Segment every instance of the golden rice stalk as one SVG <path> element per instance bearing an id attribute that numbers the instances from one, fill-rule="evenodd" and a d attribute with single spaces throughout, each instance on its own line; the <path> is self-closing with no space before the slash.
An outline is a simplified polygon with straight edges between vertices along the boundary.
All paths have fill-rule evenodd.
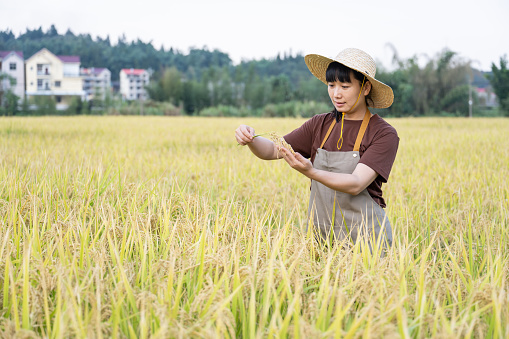
<path id="1" fill-rule="evenodd" d="M 269 135 L 270 139 L 274 142 L 276 146 L 283 147 L 289 150 L 295 155 L 295 153 L 291 145 L 286 142 L 285 139 L 274 132 L 270 132 Z M 279 157 L 279 150 L 277 156 Z"/>

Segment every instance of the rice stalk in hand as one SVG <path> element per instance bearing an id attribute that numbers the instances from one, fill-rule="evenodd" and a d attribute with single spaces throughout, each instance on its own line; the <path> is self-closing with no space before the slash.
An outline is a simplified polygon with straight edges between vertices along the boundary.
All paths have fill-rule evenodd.
<path id="1" fill-rule="evenodd" d="M 283 147 L 291 151 L 292 154 L 295 155 L 295 153 L 291 145 L 286 142 L 285 139 L 274 132 L 272 132 L 268 134 L 270 138 L 278 148 L 278 152 L 277 156 L 279 159 L 279 148 L 282 147 Z"/>

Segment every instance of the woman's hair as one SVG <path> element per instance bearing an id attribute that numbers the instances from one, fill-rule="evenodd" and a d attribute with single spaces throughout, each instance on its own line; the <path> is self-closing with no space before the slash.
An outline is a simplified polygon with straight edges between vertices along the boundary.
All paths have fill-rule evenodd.
<path id="1" fill-rule="evenodd" d="M 353 72 L 354 78 L 358 80 L 362 84 L 364 79 L 364 75 L 359 72 L 348 67 L 340 63 L 336 62 L 331 62 L 326 71 L 326 82 L 333 82 L 338 81 L 351 83 L 351 72 Z"/>

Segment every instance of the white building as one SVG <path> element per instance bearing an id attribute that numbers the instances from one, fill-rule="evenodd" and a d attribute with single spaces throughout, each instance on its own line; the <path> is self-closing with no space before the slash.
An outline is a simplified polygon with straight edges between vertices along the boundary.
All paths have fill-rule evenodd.
<path id="1" fill-rule="evenodd" d="M 83 80 L 80 76 L 80 56 L 57 56 L 44 48 L 26 60 L 26 93 L 27 97 L 46 96 L 50 96 L 55 98 L 57 109 L 66 109 L 74 97 L 80 97 L 83 101 L 85 98 L 85 91 L 83 91 Z"/>
<path id="2" fill-rule="evenodd" d="M 127 100 L 136 100 L 140 99 L 144 100 L 148 98 L 145 88 L 149 83 L 149 79 L 150 75 L 148 71 L 143 69 L 132 69 L 122 69 L 120 72 L 120 92 L 123 98 Z"/>
<path id="3" fill-rule="evenodd" d="M 496 94 L 489 88 L 476 88 L 477 95 L 479 99 L 480 106 L 492 108 L 498 106 Z"/>
<path id="4" fill-rule="evenodd" d="M 97 95 L 99 95 L 101 99 L 104 99 L 106 94 L 111 91 L 111 72 L 106 68 L 80 68 L 80 74 L 83 80 L 83 89 L 86 93 L 86 101 L 93 99 Z"/>
<path id="5" fill-rule="evenodd" d="M 5 78 L 0 84 L 0 88 L 5 91 L 10 89 L 14 94 L 20 98 L 20 102 L 25 96 L 25 73 L 23 53 L 19 51 L 0 51 L 0 72 L 8 75 L 13 78 L 13 82 L 11 86 L 11 79 Z"/>

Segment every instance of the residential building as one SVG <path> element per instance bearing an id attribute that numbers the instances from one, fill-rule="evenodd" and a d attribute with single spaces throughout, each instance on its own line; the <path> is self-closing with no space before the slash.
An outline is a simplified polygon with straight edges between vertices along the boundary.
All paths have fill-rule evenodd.
<path id="1" fill-rule="evenodd" d="M 123 98 L 127 100 L 137 100 L 141 99 L 144 100 L 148 98 L 145 88 L 149 83 L 150 74 L 147 70 L 141 69 L 122 69 L 120 72 L 120 92 Z"/>
<path id="2" fill-rule="evenodd" d="M 498 106 L 497 98 L 496 94 L 492 91 L 490 87 L 485 87 L 487 88 L 476 88 L 476 92 L 479 99 L 479 103 L 480 107 L 493 108 Z"/>
<path id="3" fill-rule="evenodd" d="M 106 68 L 80 68 L 80 74 L 83 80 L 83 89 L 86 94 L 86 101 L 93 99 L 98 95 L 100 99 L 104 99 L 106 94 L 111 91 L 111 72 Z"/>
<path id="4" fill-rule="evenodd" d="M 19 51 L 0 51 L 0 72 L 8 75 L 10 79 L 6 77 L 0 84 L 0 90 L 6 91 L 10 89 L 14 94 L 20 98 L 20 102 L 25 96 L 25 73 L 23 53 Z"/>
<path id="5" fill-rule="evenodd" d="M 80 76 L 80 56 L 57 56 L 44 48 L 26 60 L 25 64 L 26 80 L 26 94 L 28 98 L 39 96 L 50 96 L 55 99 L 57 109 L 66 109 L 74 98 L 78 97 L 85 101 L 86 92 L 83 89 L 83 80 Z"/>

